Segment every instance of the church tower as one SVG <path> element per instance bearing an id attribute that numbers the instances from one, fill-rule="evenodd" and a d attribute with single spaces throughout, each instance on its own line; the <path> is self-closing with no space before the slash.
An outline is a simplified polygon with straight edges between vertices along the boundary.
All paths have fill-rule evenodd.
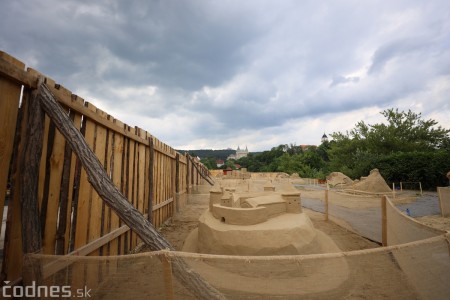
<path id="1" fill-rule="evenodd" d="M 321 141 L 322 143 L 327 142 L 328 142 L 328 138 L 326 134 L 324 133 L 321 139 Z"/>

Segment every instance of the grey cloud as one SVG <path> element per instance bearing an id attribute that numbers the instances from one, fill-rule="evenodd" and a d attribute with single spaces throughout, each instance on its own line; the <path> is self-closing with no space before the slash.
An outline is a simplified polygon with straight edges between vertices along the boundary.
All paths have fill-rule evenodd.
<path id="1" fill-rule="evenodd" d="M 398 57 L 404 56 L 424 49 L 429 47 L 425 41 L 413 38 L 408 38 L 406 39 L 401 39 L 390 42 L 383 45 L 376 50 L 373 56 L 372 64 L 369 69 L 368 73 L 371 74 L 375 73 L 383 69 L 383 68 L 389 61 L 394 59 Z"/>
<path id="2" fill-rule="evenodd" d="M 345 77 L 341 75 L 336 75 L 338 76 L 334 76 L 331 83 L 330 82 L 330 87 L 345 83 L 355 83 L 359 81 L 360 79 L 359 77 L 355 76 L 353 76 Z"/>
<path id="3" fill-rule="evenodd" d="M 447 17 L 450 9 L 444 0 L 432 1 L 425 6 L 419 1 L 407 0 L 381 4 L 376 1 L 368 1 L 363 4 L 343 0 L 327 3 L 287 1 L 280 2 L 268 1 L 112 1 L 62 1 L 46 0 L 31 2 L 3 0 L 0 15 L 0 47 L 74 91 L 87 91 L 90 96 L 118 112 L 123 111 L 140 119 L 165 120 L 174 115 L 181 115 L 189 133 L 172 134 L 158 137 L 171 145 L 186 144 L 186 139 L 211 139 L 216 145 L 222 140 L 232 140 L 234 135 L 244 131 L 248 134 L 276 129 L 308 118 L 359 110 L 369 107 L 392 106 L 407 98 L 417 98 L 417 103 L 445 94 L 445 86 L 449 85 L 450 67 L 450 22 Z M 133 118 L 123 121 L 132 124 Z"/>

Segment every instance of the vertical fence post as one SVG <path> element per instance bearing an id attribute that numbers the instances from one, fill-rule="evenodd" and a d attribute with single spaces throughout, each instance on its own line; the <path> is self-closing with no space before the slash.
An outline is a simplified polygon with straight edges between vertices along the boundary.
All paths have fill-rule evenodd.
<path id="1" fill-rule="evenodd" d="M 186 160 L 186 193 L 189 193 L 189 186 L 190 182 L 189 178 L 190 170 L 189 165 L 190 161 L 187 153 L 185 154 Z"/>
<path id="2" fill-rule="evenodd" d="M 66 242 L 65 238 L 65 234 L 67 225 L 67 213 L 69 197 L 70 173 L 72 157 L 72 151 L 69 144 L 67 142 L 65 145 L 64 153 L 63 170 L 61 178 L 60 202 L 60 206 L 58 210 L 59 217 L 59 221 L 57 225 L 56 237 L 55 254 L 59 255 L 63 255 L 65 250 L 65 244 Z M 74 120 L 74 116 L 72 111 L 71 116 L 72 121 Z"/>
<path id="3" fill-rule="evenodd" d="M 173 282 L 172 277 L 172 268 L 171 263 L 167 255 L 163 254 L 162 255 L 161 263 L 162 261 L 164 279 L 165 289 L 166 299 L 169 300 L 173 300 L 174 298 Z"/>
<path id="4" fill-rule="evenodd" d="M 154 166 L 154 149 L 153 138 L 151 135 L 149 138 L 149 152 L 150 150 L 149 157 L 150 161 L 149 162 L 149 171 L 148 169 L 149 175 L 149 187 L 148 208 L 148 219 L 151 224 L 153 220 L 153 210 L 154 190 L 154 170 L 153 172 Z"/>
<path id="5" fill-rule="evenodd" d="M 328 221 L 329 219 L 329 190 L 325 190 L 325 221 Z"/>
<path id="6" fill-rule="evenodd" d="M 419 182 L 420 191 L 420 195 L 423 196 L 423 192 L 421 182 Z"/>
<path id="7" fill-rule="evenodd" d="M 403 190 L 402 186 L 402 182 L 400 182 L 400 189 L 401 193 Z"/>
<path id="8" fill-rule="evenodd" d="M 393 184 L 391 185 L 393 185 L 392 189 L 393 193 L 393 197 L 396 198 L 395 186 L 395 182 L 393 182 Z"/>
<path id="9" fill-rule="evenodd" d="M 27 116 L 26 134 L 25 134 L 23 151 L 19 162 L 21 175 L 19 180 L 20 184 L 20 199 L 22 227 L 22 245 L 23 253 L 38 253 L 42 251 L 42 239 L 38 203 L 38 189 L 39 181 L 40 163 L 42 152 L 44 129 L 44 123 L 45 115 L 40 103 L 37 90 L 34 90 L 25 112 Z M 40 269 L 32 267 L 29 271 L 28 266 L 24 266 L 22 277 L 25 285 L 31 284 L 31 280 L 30 275 L 36 276 L 34 280 L 40 280 Z M 38 79 L 41 83 L 43 78 Z"/>
<path id="10" fill-rule="evenodd" d="M 189 159 L 191 163 L 191 187 L 193 188 L 195 182 L 194 173 L 194 163 L 192 159 L 191 158 L 190 156 Z"/>
<path id="11" fill-rule="evenodd" d="M 387 246 L 387 198 L 384 194 L 381 199 L 381 205 L 382 223 L 382 244 L 383 246 Z"/>
<path id="12" fill-rule="evenodd" d="M 176 204 L 175 202 L 176 208 L 176 210 L 177 214 L 180 210 L 179 195 L 180 190 L 179 187 L 179 178 L 180 168 L 179 164 L 180 164 L 179 158 L 179 154 L 177 151 L 176 155 L 176 159 L 175 180 L 175 196 Z"/>

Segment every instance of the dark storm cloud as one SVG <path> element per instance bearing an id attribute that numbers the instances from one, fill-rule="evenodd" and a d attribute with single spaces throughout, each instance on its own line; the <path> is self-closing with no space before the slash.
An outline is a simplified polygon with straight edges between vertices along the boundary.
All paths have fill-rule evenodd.
<path id="1" fill-rule="evenodd" d="M 0 49 L 10 53 L 126 122 L 148 129 L 169 144 L 190 146 L 207 141 L 214 145 L 230 146 L 234 139 L 262 148 L 261 135 L 266 132 L 272 136 L 266 139 L 267 149 L 274 143 L 292 138 L 304 128 L 312 128 L 302 134 L 321 137 L 329 122 L 324 120 L 312 127 L 308 120 L 334 115 L 337 120 L 344 120 L 364 112 L 380 111 L 388 107 L 416 108 L 438 117 L 448 115 L 448 93 L 450 89 L 450 8 L 447 1 L 396 1 L 391 3 L 347 1 L 282 1 L 64 1 L 46 0 L 29 2 L 0 0 Z M 291 142 L 306 143 L 310 136 L 304 136 Z M 349 124 L 335 124 L 334 129 L 347 128 Z"/>

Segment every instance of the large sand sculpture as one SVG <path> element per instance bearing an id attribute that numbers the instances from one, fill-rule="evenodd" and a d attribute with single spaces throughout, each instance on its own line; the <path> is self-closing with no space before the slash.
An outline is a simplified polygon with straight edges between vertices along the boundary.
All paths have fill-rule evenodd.
<path id="1" fill-rule="evenodd" d="M 256 188 L 256 184 L 251 180 L 223 180 L 210 190 L 209 209 L 203 213 L 199 220 L 198 229 L 192 232 L 185 242 L 183 251 L 214 254 L 237 255 L 287 255 L 321 253 L 340 251 L 331 239 L 321 231 L 315 229 L 309 217 L 302 212 L 300 192 L 291 185 L 274 185 L 268 181 Z"/>
<path id="2" fill-rule="evenodd" d="M 353 184 L 353 180 L 352 180 L 347 176 L 344 174 L 340 172 L 332 172 L 326 178 L 329 185 L 333 187 L 340 187 L 349 185 Z"/>
<path id="3" fill-rule="evenodd" d="M 373 193 L 388 193 L 392 191 L 384 179 L 381 175 L 378 169 L 372 169 L 368 177 L 362 177 L 358 180 L 352 181 L 349 177 L 344 174 L 340 172 L 332 172 L 327 176 L 327 180 L 328 184 L 332 187 L 338 187 L 355 190 Z"/>
<path id="4" fill-rule="evenodd" d="M 319 254 L 337 252 L 341 251 L 330 237 L 314 227 L 309 217 L 302 211 L 300 193 L 286 180 L 225 179 L 216 181 L 219 183 L 210 190 L 209 208 L 200 216 L 198 228 L 190 233 L 183 246 L 183 251 L 213 254 L 246 256 L 263 255 L 271 256 L 278 255 Z M 243 294 L 263 289 L 268 294 L 278 295 L 283 288 L 283 294 L 287 289 L 294 295 L 309 293 L 320 293 L 324 295 L 331 291 L 336 291 L 349 280 L 349 268 L 345 257 L 320 261 L 308 267 L 301 263 L 272 263 L 269 271 L 264 264 L 246 264 L 239 261 L 228 260 L 224 256 L 225 260 L 216 262 L 204 260 L 193 261 L 189 264 L 203 276 L 214 279 L 214 285 L 227 290 L 240 290 Z M 333 272 L 323 272 L 332 268 Z"/>
<path id="5" fill-rule="evenodd" d="M 378 169 L 373 169 L 372 171 L 371 169 L 369 176 L 361 178 L 362 179 L 358 182 L 354 183 L 351 187 L 352 189 L 361 191 L 365 191 L 375 193 L 383 193 L 387 192 L 388 193 L 392 191 L 384 179 L 381 175 Z"/>

